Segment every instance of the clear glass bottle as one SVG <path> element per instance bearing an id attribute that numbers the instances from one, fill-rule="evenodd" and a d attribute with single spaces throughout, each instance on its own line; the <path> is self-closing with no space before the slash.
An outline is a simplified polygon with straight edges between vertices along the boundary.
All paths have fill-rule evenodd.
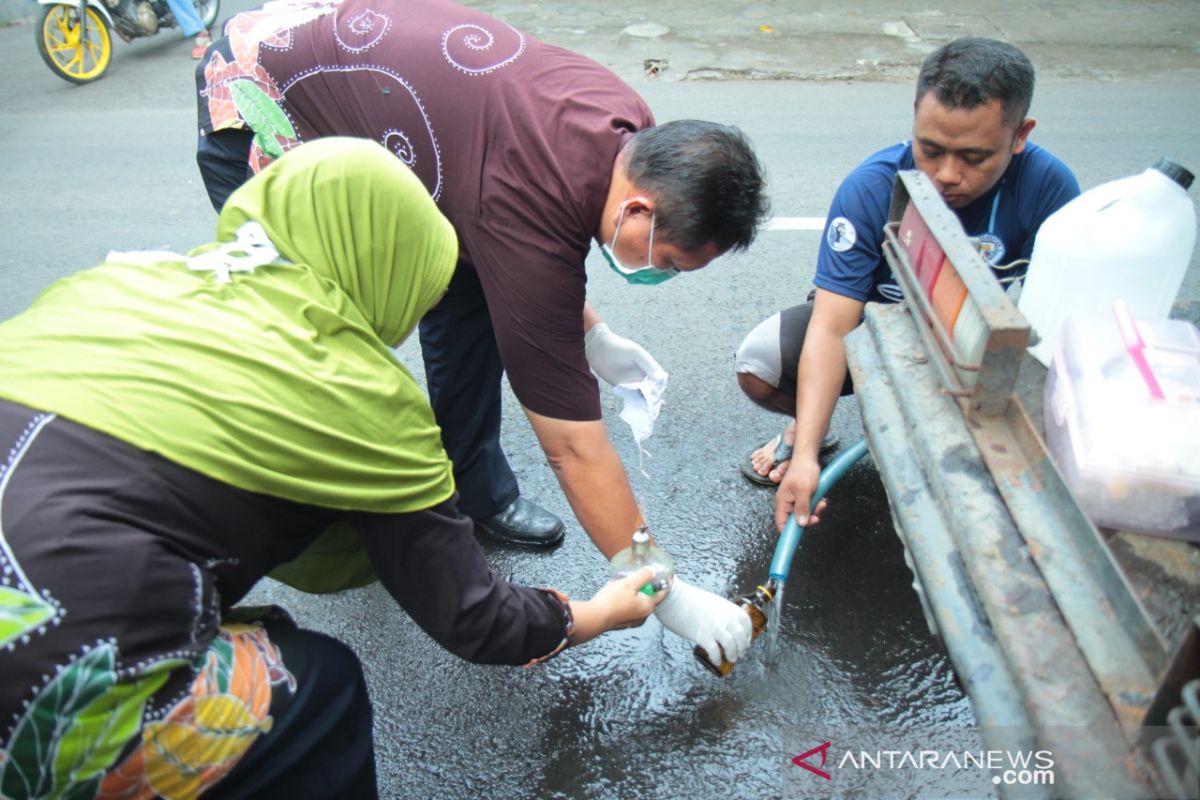
<path id="1" fill-rule="evenodd" d="M 656 570 L 653 580 L 642 587 L 640 591 L 648 595 L 653 595 L 669 587 L 673 574 L 673 560 L 664 550 L 651 543 L 648 528 L 643 526 L 633 532 L 631 546 L 620 551 L 610 560 L 610 576 L 614 579 L 622 578 L 637 571 L 645 566 L 652 566 Z"/>
<path id="2" fill-rule="evenodd" d="M 766 583 L 757 587 L 753 593 L 738 598 L 735 602 L 745 610 L 751 620 L 752 627 L 751 640 L 756 639 L 766 629 L 769 610 L 778 588 L 778 582 L 774 579 L 768 579 Z M 720 663 L 714 663 L 709 657 L 705 649 L 697 644 L 693 651 L 697 659 L 708 669 L 719 677 L 724 677 L 732 671 L 736 663 L 725 659 L 723 650 Z"/>

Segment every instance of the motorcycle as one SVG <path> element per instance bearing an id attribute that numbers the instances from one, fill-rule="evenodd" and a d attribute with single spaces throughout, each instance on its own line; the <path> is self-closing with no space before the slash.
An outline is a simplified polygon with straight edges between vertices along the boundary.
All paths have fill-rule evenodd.
<path id="1" fill-rule="evenodd" d="M 177 26 L 165 0 L 78 0 L 74 2 L 59 0 L 37 0 L 44 8 L 35 33 L 40 54 L 47 66 L 59 77 L 76 84 L 85 84 L 101 78 L 109 67 L 113 51 L 112 36 L 113 31 L 127 42 L 135 38 L 154 35 L 160 28 Z M 220 0 L 191 0 L 206 29 L 211 29 L 219 13 Z"/>

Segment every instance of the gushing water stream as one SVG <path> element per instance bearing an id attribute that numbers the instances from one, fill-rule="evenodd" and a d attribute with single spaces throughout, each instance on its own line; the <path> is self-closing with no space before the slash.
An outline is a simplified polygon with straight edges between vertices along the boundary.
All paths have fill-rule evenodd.
<path id="1" fill-rule="evenodd" d="M 765 657 L 766 663 L 771 666 L 777 664 L 780 649 L 779 640 L 780 623 L 782 615 L 785 586 L 780 582 L 774 592 L 770 607 L 767 611 L 767 623 Z"/>

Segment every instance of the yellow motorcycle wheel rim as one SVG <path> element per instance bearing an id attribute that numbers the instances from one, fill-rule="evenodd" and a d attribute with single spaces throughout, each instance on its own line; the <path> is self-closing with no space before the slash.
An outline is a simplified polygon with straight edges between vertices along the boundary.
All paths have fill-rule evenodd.
<path id="1" fill-rule="evenodd" d="M 77 6 L 57 5 L 45 16 L 42 32 L 45 49 L 61 72 L 78 81 L 85 81 L 97 78 L 106 70 L 112 54 L 112 42 L 106 25 L 93 8 L 86 8 L 87 22 L 87 38 L 82 38 Z"/>

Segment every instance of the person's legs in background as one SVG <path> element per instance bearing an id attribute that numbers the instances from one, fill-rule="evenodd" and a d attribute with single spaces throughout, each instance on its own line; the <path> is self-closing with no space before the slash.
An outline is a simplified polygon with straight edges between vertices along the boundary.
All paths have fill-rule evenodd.
<path id="1" fill-rule="evenodd" d="M 210 35 L 191 0 L 166 0 L 168 7 L 185 37 L 195 37 L 192 53 L 192 58 L 199 59 L 203 57 L 205 51 L 212 41 Z"/>

